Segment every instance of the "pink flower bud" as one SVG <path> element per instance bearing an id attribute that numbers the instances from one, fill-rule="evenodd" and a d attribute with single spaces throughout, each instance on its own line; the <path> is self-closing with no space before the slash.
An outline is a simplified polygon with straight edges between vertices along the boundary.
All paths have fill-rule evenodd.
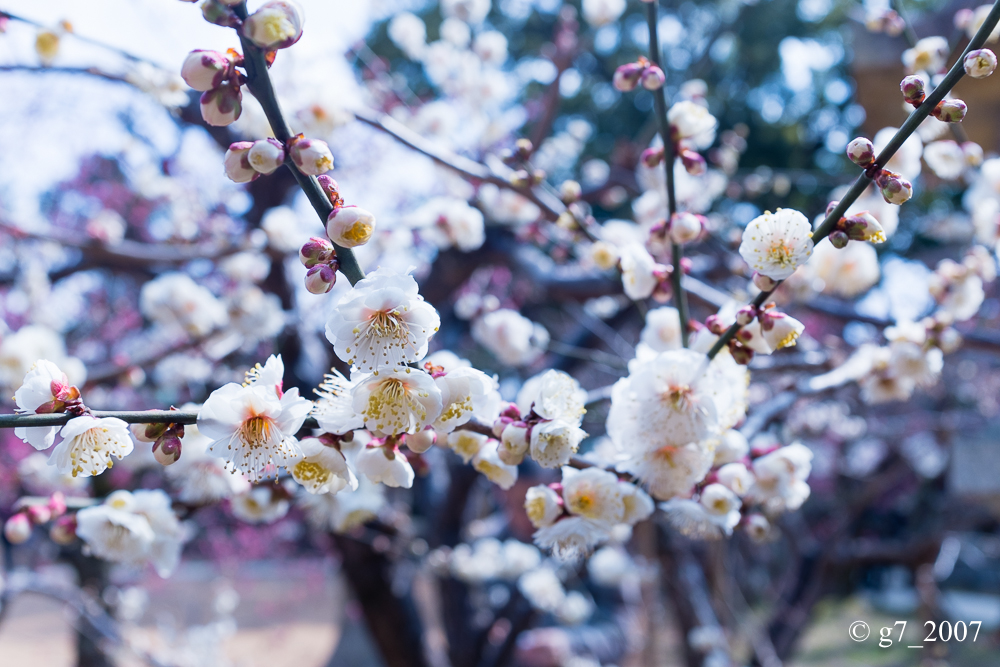
<path id="1" fill-rule="evenodd" d="M 961 122 L 964 118 L 967 112 L 967 106 L 962 100 L 955 98 L 949 98 L 941 101 L 931 113 L 935 117 L 944 122 L 951 123 Z"/>
<path id="2" fill-rule="evenodd" d="M 689 243 L 697 239 L 700 235 L 703 229 L 703 223 L 700 217 L 694 214 L 687 212 L 673 214 L 669 229 L 671 240 L 675 243 L 681 245 Z"/>
<path id="3" fill-rule="evenodd" d="M 680 157 L 683 165 L 688 173 L 692 175 L 697 176 L 704 174 L 707 170 L 707 164 L 705 158 L 698 152 L 687 148 L 680 150 Z"/>
<path id="4" fill-rule="evenodd" d="M 742 326 L 748 325 L 756 318 L 756 309 L 752 306 L 748 305 L 740 308 L 735 317 L 736 323 Z"/>
<path id="5" fill-rule="evenodd" d="M 255 141 L 249 151 L 248 156 L 249 163 L 253 169 L 262 174 L 271 174 L 276 170 L 284 163 L 285 153 L 283 145 L 278 140 L 271 138 Z"/>
<path id="6" fill-rule="evenodd" d="M 7 540 L 12 544 L 21 544 L 25 542 L 30 538 L 32 530 L 32 526 L 30 521 L 26 514 L 20 512 L 10 517 L 6 522 L 4 526 L 4 534 Z"/>
<path id="7" fill-rule="evenodd" d="M 206 92 L 221 85 L 226 78 L 230 68 L 230 61 L 225 55 L 211 50 L 194 50 L 186 58 L 182 66 L 181 75 L 185 82 L 196 91 Z"/>
<path id="8" fill-rule="evenodd" d="M 67 507 L 65 497 L 62 492 L 56 491 L 50 497 L 48 503 L 48 507 L 53 518 L 57 518 L 65 514 Z"/>
<path id="9" fill-rule="evenodd" d="M 856 164 L 862 167 L 866 167 L 874 161 L 875 157 L 874 147 L 871 141 L 863 137 L 857 137 L 848 144 L 846 151 L 849 158 Z"/>
<path id="10" fill-rule="evenodd" d="M 990 76 L 996 68 L 997 64 L 997 56 L 989 49 L 980 49 L 969 52 L 966 56 L 964 62 L 964 67 L 966 72 L 970 77 L 978 79 Z"/>
<path id="11" fill-rule="evenodd" d="M 650 168 L 655 168 L 664 160 L 664 147 L 652 147 L 644 150 L 640 159 L 644 165 Z"/>
<path id="12" fill-rule="evenodd" d="M 302 34 L 303 19 L 301 11 L 296 4 L 287 0 L 272 0 L 263 5 L 246 19 L 243 26 L 243 35 L 261 49 L 270 50 L 286 48 L 297 42 Z"/>
<path id="13" fill-rule="evenodd" d="M 616 89 L 622 92 L 630 92 L 636 88 L 645 68 L 643 64 L 632 62 L 634 63 L 628 63 L 617 68 L 613 76 L 613 84 Z"/>
<path id="14" fill-rule="evenodd" d="M 835 230 L 830 233 L 828 237 L 831 243 L 835 248 L 842 249 L 847 246 L 849 239 L 848 235 L 844 232 L 839 230 Z"/>
<path id="15" fill-rule="evenodd" d="M 243 141 L 231 144 L 225 155 L 224 162 L 225 172 L 228 178 L 237 183 L 244 183 L 252 181 L 261 175 L 250 165 L 248 154 L 253 145 L 253 142 Z"/>
<path id="16" fill-rule="evenodd" d="M 375 225 L 375 218 L 369 211 L 353 206 L 337 208 L 329 215 L 326 228 L 328 236 L 334 243 L 344 247 L 351 248 L 366 244 L 371 239 Z"/>
<path id="17" fill-rule="evenodd" d="M 779 282 L 769 277 L 759 273 L 755 273 L 752 280 L 755 286 L 762 291 L 768 292 L 776 289 L 779 284 Z"/>
<path id="18" fill-rule="evenodd" d="M 905 101 L 915 106 L 923 102 L 925 94 L 926 83 L 922 77 L 918 75 L 908 75 L 901 81 L 900 88 Z"/>
<path id="19" fill-rule="evenodd" d="M 882 195 L 886 202 L 891 204 L 900 205 L 910 199 L 912 195 L 912 186 L 908 181 L 898 174 L 887 170 L 883 170 L 876 179 L 876 183 L 879 187 Z"/>
<path id="20" fill-rule="evenodd" d="M 180 458 L 182 449 L 182 443 L 180 438 L 175 434 L 171 432 L 158 439 L 154 444 L 152 448 L 152 452 L 156 461 L 164 466 L 168 466 L 176 462 Z"/>
<path id="21" fill-rule="evenodd" d="M 334 255 L 334 249 L 331 243 L 325 238 L 312 237 L 300 248 L 299 255 L 300 262 L 307 268 L 311 268 L 316 265 L 328 263 Z"/>
<path id="22" fill-rule="evenodd" d="M 833 201 L 829 202 L 824 215 L 828 216 L 834 211 L 836 207 L 840 203 L 838 199 L 837 201 Z"/>
<path id="23" fill-rule="evenodd" d="M 289 152 L 294 163 L 303 174 L 318 176 L 334 168 L 334 158 L 328 146 L 324 141 L 299 138 L 292 140 Z"/>
<path id="24" fill-rule="evenodd" d="M 883 228 L 876 218 L 867 211 L 863 211 L 847 217 L 841 221 L 840 228 L 846 234 L 849 239 L 854 240 L 869 241 L 875 243 L 881 243 L 886 241 L 886 237 Z"/>
<path id="25" fill-rule="evenodd" d="M 305 284 L 308 291 L 314 294 L 324 294 L 330 291 L 335 283 L 336 279 L 336 271 L 328 264 L 318 264 L 308 269 L 305 279 Z"/>
<path id="26" fill-rule="evenodd" d="M 200 100 L 202 116 L 206 123 L 213 126 L 226 126 L 231 124 L 240 117 L 242 109 L 241 101 L 242 97 L 240 87 L 233 85 L 223 85 L 203 93 Z"/>
<path id="27" fill-rule="evenodd" d="M 241 25 L 241 21 L 232 9 L 227 6 L 228 3 L 221 2 L 220 0 L 206 0 L 202 5 L 202 13 L 206 21 L 213 24 L 222 26 L 235 28 Z"/>
<path id="28" fill-rule="evenodd" d="M 24 510 L 32 524 L 37 525 L 41 525 L 51 520 L 52 516 L 52 512 L 47 505 L 30 505 Z"/>
<path id="29" fill-rule="evenodd" d="M 641 85 L 648 90 L 657 90 L 661 88 L 665 82 L 665 75 L 661 68 L 655 65 L 651 65 L 642 72 L 640 79 Z"/>
<path id="30" fill-rule="evenodd" d="M 726 326 L 718 315 L 711 315 L 706 318 L 705 323 L 706 328 L 712 333 L 716 335 L 721 335 L 726 330 Z"/>
<path id="31" fill-rule="evenodd" d="M 317 175 L 317 180 L 325 193 L 332 203 L 339 198 L 339 187 L 336 181 L 327 175 L 323 174 L 318 176 Z"/>
<path id="32" fill-rule="evenodd" d="M 55 543 L 63 546 L 71 544 L 76 538 L 76 528 L 77 524 L 75 515 L 62 515 L 54 523 L 49 532 L 50 538 Z"/>

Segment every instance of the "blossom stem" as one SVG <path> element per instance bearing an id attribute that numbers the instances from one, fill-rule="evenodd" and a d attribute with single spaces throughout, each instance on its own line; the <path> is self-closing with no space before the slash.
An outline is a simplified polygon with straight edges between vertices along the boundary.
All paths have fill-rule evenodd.
<path id="1" fill-rule="evenodd" d="M 655 111 L 664 148 L 664 158 L 663 163 L 665 168 L 667 199 L 667 222 L 671 221 L 677 210 L 676 193 L 674 179 L 674 171 L 675 155 L 669 122 L 667 118 L 667 103 L 664 85 L 653 91 Z M 675 302 L 681 323 L 682 347 L 688 347 L 688 330 L 689 314 L 687 296 L 683 287 L 683 271 L 681 267 L 683 256 L 683 248 L 679 243 L 671 242 L 673 270 L 671 280 Z M 661 62 L 661 53 L 658 37 L 658 1 L 647 2 L 647 21 L 649 33 L 649 59 L 652 64 L 663 69 Z"/>
<path id="2" fill-rule="evenodd" d="M 238 31 L 243 50 L 244 66 L 247 77 L 246 84 L 248 88 L 261 105 L 276 139 L 285 144 L 292 138 L 293 134 L 280 108 L 269 74 L 264 52 Z M 303 174 L 293 163 L 290 156 L 286 156 L 285 162 L 321 220 L 324 225 L 333 209 L 332 205 L 319 184 L 316 177 Z M 364 274 L 352 250 L 334 244 L 339 262 L 339 269 L 353 285 L 364 278 Z M 248 14 L 245 3 L 241 3 L 232 8 L 241 20 L 247 20 Z"/>
<path id="3" fill-rule="evenodd" d="M 994 28 L 1000 20 L 1000 0 L 997 0 L 980 28 L 939 85 L 927 97 L 921 105 L 914 110 L 876 158 L 872 166 L 862 172 L 846 194 L 816 229 L 813 234 L 813 242 L 817 243 L 830 234 L 851 205 L 860 197 L 872 182 L 875 175 L 884 167 L 897 151 L 938 104 L 965 74 L 964 61 L 968 52 L 981 48 Z M 727 345 L 740 329 L 740 324 L 733 323 L 720 337 L 708 352 L 708 358 L 713 358 Z M 753 304 L 758 307 L 762 306 L 778 287 L 762 292 L 754 299 Z"/>

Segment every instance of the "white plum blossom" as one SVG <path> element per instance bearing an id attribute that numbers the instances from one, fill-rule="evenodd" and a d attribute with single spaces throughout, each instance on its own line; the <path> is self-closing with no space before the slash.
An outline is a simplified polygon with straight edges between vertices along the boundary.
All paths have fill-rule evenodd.
<path id="1" fill-rule="evenodd" d="M 729 429 L 724 432 L 719 440 L 715 450 L 713 465 L 718 466 L 723 466 L 729 463 L 740 461 L 749 453 L 750 447 L 748 440 L 740 431 L 733 429 Z"/>
<path id="2" fill-rule="evenodd" d="M 543 528 L 551 525 L 559 518 L 563 511 L 563 502 L 561 496 L 548 486 L 542 485 L 530 487 L 526 493 L 524 505 L 527 517 L 535 528 Z"/>
<path id="3" fill-rule="evenodd" d="M 640 336 L 640 344 L 645 346 L 650 350 L 657 353 L 681 348 L 681 332 L 682 328 L 678 310 L 672 307 L 661 307 L 649 311 L 646 316 L 646 321 Z"/>
<path id="4" fill-rule="evenodd" d="M 260 7 L 244 21 L 242 28 L 243 35 L 261 49 L 270 50 L 286 48 L 297 42 L 302 34 L 304 20 L 300 9 L 297 4 L 288 0 L 271 0 Z"/>
<path id="5" fill-rule="evenodd" d="M 144 563 L 156 538 L 155 534 L 147 519 L 128 510 L 116 507 L 122 501 L 119 496 L 114 504 L 107 503 L 78 510 L 76 517 L 77 522 L 76 535 L 84 541 L 95 556 L 110 561 L 136 565 Z"/>
<path id="6" fill-rule="evenodd" d="M 527 380 L 518 393 L 516 403 L 522 415 L 527 415 L 533 410 L 540 418 L 548 420 L 561 420 L 579 426 L 586 409 L 587 393 L 573 377 L 562 371 L 550 369 Z"/>
<path id="7" fill-rule="evenodd" d="M 393 370 L 411 362 L 419 361 L 426 355 L 429 338 L 439 329 L 440 319 L 435 309 L 419 295 L 417 283 L 411 275 L 380 266 L 376 271 L 370 273 L 341 298 L 326 324 L 326 334 L 339 357 L 354 367 L 366 372 L 376 372 L 384 369 Z"/>
<path id="8" fill-rule="evenodd" d="M 707 485 L 701 492 L 699 501 L 706 509 L 713 522 L 717 524 L 726 535 L 731 535 L 734 527 L 739 523 L 741 502 L 735 493 L 724 485 L 716 483 Z"/>
<path id="9" fill-rule="evenodd" d="M 694 442 L 683 445 L 665 445 L 632 457 L 616 466 L 619 471 L 631 474 L 647 488 L 652 496 L 658 499 L 667 499 L 688 494 L 694 486 L 706 476 L 713 464 L 713 449 L 701 443 Z"/>
<path id="10" fill-rule="evenodd" d="M 288 469 L 294 480 L 304 487 L 307 492 L 316 494 L 329 493 L 336 493 L 348 487 L 353 490 L 357 488 L 358 482 L 342 453 L 336 448 L 328 445 L 318 438 L 305 438 L 299 441 L 302 458 Z"/>
<path id="11" fill-rule="evenodd" d="M 714 142 L 716 128 L 718 123 L 716 119 L 704 106 L 688 100 L 683 100 L 672 105 L 668 112 L 668 120 L 670 124 L 672 137 L 676 140 L 690 140 L 699 148 L 707 148 Z"/>
<path id="12" fill-rule="evenodd" d="M 587 433 L 574 424 L 557 419 L 543 421 L 534 426 L 531 430 L 530 443 L 530 454 L 532 459 L 542 467 L 553 468 L 565 465 L 576 451 Z"/>
<path id="13" fill-rule="evenodd" d="M 77 477 L 88 477 L 98 475 L 114 465 L 113 459 L 122 459 L 133 451 L 134 445 L 127 423 L 119 419 L 110 417 L 98 418 L 88 414 L 73 418 L 67 422 L 60 432 L 62 440 L 53 450 L 49 462 L 56 466 L 60 472 Z"/>
<path id="14" fill-rule="evenodd" d="M 442 395 L 442 409 L 434 424 L 434 430 L 440 434 L 450 433 L 457 427 L 468 422 L 476 415 L 490 416 L 499 410 L 500 399 L 497 380 L 476 369 L 469 367 L 462 367 L 442 373 L 433 371 L 434 381 Z"/>
<path id="15" fill-rule="evenodd" d="M 790 511 L 798 509 L 811 493 L 806 481 L 811 471 L 812 452 L 800 443 L 794 443 L 757 458 L 753 463 L 753 472 L 757 480 L 746 496 L 748 500 L 762 504 L 768 512 Z"/>
<path id="16" fill-rule="evenodd" d="M 352 392 L 354 412 L 364 418 L 365 427 L 377 435 L 396 435 L 404 433 L 415 433 L 434 423 L 441 413 L 442 405 L 441 391 L 427 372 L 408 369 L 372 375 L 358 381 Z"/>
<path id="17" fill-rule="evenodd" d="M 184 539 L 183 529 L 171 506 L 171 499 L 166 493 L 158 489 L 152 490 L 138 490 L 133 492 L 130 511 L 145 518 L 152 529 L 155 537 L 150 549 L 148 559 L 161 577 L 166 578 L 173 572 L 179 561 Z M 129 492 L 125 491 L 116 491 L 109 496 L 106 502 L 112 504 L 116 495 Z"/>
<path id="18" fill-rule="evenodd" d="M 601 586 L 611 587 L 620 585 L 623 580 L 635 571 L 636 565 L 626 551 L 618 546 L 606 546 L 599 549 L 588 559 L 587 566 L 590 577 L 595 583 Z"/>
<path id="19" fill-rule="evenodd" d="M 469 463 L 480 451 L 490 438 L 486 435 L 467 430 L 456 430 L 448 435 L 446 442 L 448 447 L 462 458 L 464 463 Z"/>
<path id="20" fill-rule="evenodd" d="M 352 393 L 355 383 L 347 379 L 335 369 L 330 374 L 326 374 L 323 381 L 315 392 L 317 397 L 312 413 L 323 432 L 341 435 L 360 428 L 364 428 L 364 418 L 354 410 Z"/>
<path id="21" fill-rule="evenodd" d="M 555 613 L 566 599 L 566 593 L 558 576 L 551 567 L 544 566 L 529 571 L 523 574 L 518 581 L 518 588 L 533 607 L 546 612 Z"/>
<path id="22" fill-rule="evenodd" d="M 496 67 L 500 67 L 506 62 L 508 54 L 508 40 L 504 34 L 495 30 L 487 30 L 477 34 L 473 42 L 473 51 L 486 63 Z"/>
<path id="23" fill-rule="evenodd" d="M 731 462 L 721 466 L 716 473 L 716 477 L 719 483 L 727 488 L 738 496 L 742 497 L 747 493 L 754 481 L 753 475 L 746 466 L 741 462 Z"/>
<path id="24" fill-rule="evenodd" d="M 739 251 L 744 260 L 757 272 L 775 280 L 782 280 L 790 276 L 796 268 L 807 261 L 813 250 L 813 244 L 810 224 L 804 215 L 792 209 L 779 209 L 774 213 L 766 212 L 749 223 L 744 231 L 741 245 Z"/>
<path id="25" fill-rule="evenodd" d="M 516 465 L 510 465 L 501 460 L 498 454 L 498 444 L 496 440 L 490 439 L 482 446 L 472 459 L 472 465 L 474 469 L 481 473 L 504 490 L 509 490 L 518 479 L 518 470 Z"/>
<path id="26" fill-rule="evenodd" d="M 78 395 L 70 386 L 66 375 L 56 364 L 40 358 L 31 368 L 25 376 L 21 386 L 15 391 L 14 398 L 18 413 L 46 413 L 56 411 L 62 402 Z M 45 450 L 53 445 L 58 426 L 48 427 L 17 427 L 14 431 L 15 435 L 31 445 L 37 450 Z"/>
<path id="27" fill-rule="evenodd" d="M 950 50 L 947 39 L 940 36 L 932 36 L 921 39 L 911 48 L 903 52 L 902 61 L 908 72 L 926 71 L 932 74 L 940 72 L 946 64 Z"/>
<path id="28" fill-rule="evenodd" d="M 440 5 L 442 15 L 448 18 L 456 18 L 474 26 L 483 22 L 489 13 L 491 8 L 491 0 L 443 0 Z"/>
<path id="29" fill-rule="evenodd" d="M 923 154 L 924 161 L 939 178 L 946 180 L 953 180 L 959 178 L 964 172 L 968 166 L 965 154 L 961 147 L 957 142 L 950 140 L 943 140 L 929 143 L 924 147 Z"/>
<path id="30" fill-rule="evenodd" d="M 144 284 L 140 293 L 140 311 L 150 320 L 167 327 L 178 328 L 193 336 L 204 336 L 229 322 L 225 307 L 206 287 L 196 283 L 191 277 L 183 273 L 173 272 L 164 274 Z"/>
<path id="31" fill-rule="evenodd" d="M 637 300 L 648 298 L 654 291 L 658 283 L 656 272 L 660 267 L 646 249 L 640 243 L 630 243 L 620 249 L 620 265 L 622 273 L 622 280 L 624 292 L 630 299 Z"/>
<path id="32" fill-rule="evenodd" d="M 205 402 L 198 414 L 198 429 L 213 441 L 208 450 L 211 454 L 223 457 L 236 470 L 245 474 L 254 482 L 266 475 L 268 466 L 285 467 L 302 456 L 295 436 L 312 408 L 311 402 L 299 396 L 298 387 L 282 392 L 282 379 L 284 368 L 281 358 L 272 355 L 263 367 L 258 366 L 247 374 L 247 382 L 242 385 L 229 383 L 214 391 Z"/>
<path id="33" fill-rule="evenodd" d="M 87 376 L 86 368 L 80 360 L 74 357 L 67 356 L 65 343 L 62 336 L 46 326 L 35 324 L 29 324 L 12 333 L 4 333 L 0 339 L 0 386 L 12 392 L 19 386 L 25 376 L 40 358 L 50 360 L 66 373 L 71 384 L 82 386 Z M 0 333 L 5 329 L 0 325 Z"/>
<path id="34" fill-rule="evenodd" d="M 505 364 L 513 366 L 526 366 L 537 360 L 545 351 L 550 339 L 548 331 L 542 326 L 524 317 L 514 310 L 500 309 L 488 313 L 477 319 L 472 326 L 472 337 L 481 345 L 486 348 Z"/>
<path id="35" fill-rule="evenodd" d="M 876 285 L 881 277 L 881 272 L 877 252 L 870 243 L 859 241 L 848 241 L 847 246 L 841 249 L 835 248 L 828 239 L 823 239 L 815 248 L 812 256 L 805 266 L 805 278 L 810 280 L 811 286 L 826 293 L 848 298 L 860 295 Z M 820 284 L 811 281 L 822 281 Z"/>
<path id="36" fill-rule="evenodd" d="M 388 34 L 392 42 L 408 57 L 413 60 L 420 60 L 426 48 L 426 26 L 421 18 L 410 12 L 398 12 L 388 24 Z"/>
<path id="37" fill-rule="evenodd" d="M 618 20 L 626 9 L 626 0 L 583 0 L 582 5 L 582 11 L 584 19 L 591 27 L 598 28 Z"/>
<path id="38" fill-rule="evenodd" d="M 442 249 L 454 246 L 465 252 L 478 249 L 485 242 L 485 226 L 483 214 L 480 210 L 471 206 L 464 200 L 455 198 L 439 197 L 425 203 L 412 214 L 409 224 L 419 231 L 420 235 Z"/>
<path id="39" fill-rule="evenodd" d="M 672 527 L 688 537 L 699 539 L 719 539 L 726 533 L 719 523 L 700 502 L 686 498 L 673 498 L 659 505 Z"/>
<path id="40" fill-rule="evenodd" d="M 639 452 L 665 445 L 683 445 L 702 440 L 717 427 L 718 416 L 714 399 L 715 389 L 705 376 L 709 361 L 705 355 L 689 350 L 676 350 L 663 353 L 614 385 L 607 425 L 608 434 L 622 452 Z"/>
<path id="41" fill-rule="evenodd" d="M 356 454 L 354 464 L 358 472 L 366 477 L 373 483 L 381 483 L 391 487 L 411 488 L 415 475 L 413 469 L 403 454 L 394 446 L 387 444 L 383 446 L 376 446 L 370 444 Z"/>
<path id="42" fill-rule="evenodd" d="M 269 486 L 255 486 L 248 491 L 234 496 L 230 500 L 230 508 L 234 516 L 241 521 L 252 524 L 268 524 L 276 522 L 285 516 L 290 508 L 290 503 L 284 496 L 274 493 Z"/>

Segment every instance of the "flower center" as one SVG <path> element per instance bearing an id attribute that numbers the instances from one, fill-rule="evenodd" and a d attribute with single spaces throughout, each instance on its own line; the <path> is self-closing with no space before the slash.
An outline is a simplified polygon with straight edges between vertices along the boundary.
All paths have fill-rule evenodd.
<path id="1" fill-rule="evenodd" d="M 667 389 L 661 394 L 663 400 L 676 410 L 690 410 L 692 403 L 692 398 L 693 390 L 688 384 L 679 384 L 677 385 L 668 385 Z"/>
<path id="2" fill-rule="evenodd" d="M 768 251 L 768 256 L 771 262 L 783 268 L 794 266 L 793 255 L 793 251 L 789 244 L 783 240 L 778 240 L 772 244 Z"/>
<path id="3" fill-rule="evenodd" d="M 245 420 L 242 424 L 239 432 L 240 440 L 246 444 L 250 449 L 258 449 L 266 446 L 271 439 L 272 435 L 272 430 L 276 428 L 272 419 L 261 415 L 257 415 Z"/>
<path id="4" fill-rule="evenodd" d="M 369 333 L 379 337 L 384 337 L 400 339 L 405 338 L 408 331 L 399 314 L 394 311 L 378 311 L 373 315 L 369 321 Z"/>

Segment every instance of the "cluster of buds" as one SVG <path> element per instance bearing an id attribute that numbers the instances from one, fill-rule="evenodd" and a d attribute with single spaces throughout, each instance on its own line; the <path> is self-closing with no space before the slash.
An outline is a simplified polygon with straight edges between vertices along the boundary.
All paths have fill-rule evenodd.
<path id="1" fill-rule="evenodd" d="M 690 174 L 698 177 L 707 171 L 707 163 L 704 157 L 698 151 L 677 142 L 675 152 L 680 159 L 686 171 Z M 644 165 L 650 168 L 654 168 L 661 164 L 665 157 L 665 152 L 663 147 L 651 147 L 643 151 L 640 158 Z"/>
<path id="2" fill-rule="evenodd" d="M 243 56 L 231 49 L 224 54 L 208 50 L 194 50 L 186 57 L 180 75 L 190 87 L 203 93 L 200 100 L 202 117 L 210 126 L 228 126 L 240 117 L 242 109 L 241 87 L 246 77 L 235 68 L 243 65 Z M 287 48 L 299 40 L 302 34 L 303 15 L 297 5 L 287 0 L 272 0 L 264 4 L 244 21 L 237 16 L 232 6 L 241 4 L 242 0 L 206 0 L 202 6 L 204 18 L 214 24 L 236 28 L 253 44 L 267 53 L 267 63 L 272 63 L 275 49 Z"/>
<path id="3" fill-rule="evenodd" d="M 873 215 L 867 211 L 864 211 L 842 217 L 838 220 L 834 229 L 829 235 L 830 242 L 837 248 L 845 248 L 849 240 L 866 241 L 877 243 L 886 242 L 886 237 L 883 227 Z M 834 201 L 827 206 L 827 216 L 831 213 L 840 202 Z"/>
<path id="4" fill-rule="evenodd" d="M 729 341 L 728 346 L 734 360 L 743 365 L 749 364 L 756 353 L 770 354 L 785 347 L 793 346 L 805 327 L 802 323 L 786 314 L 778 311 L 773 303 L 760 307 L 748 304 L 736 312 L 735 323 L 741 327 L 734 337 Z M 712 315 L 706 319 L 705 326 L 711 333 L 721 336 L 729 326 L 719 315 Z"/>
<path id="5" fill-rule="evenodd" d="M 650 230 L 650 237 L 655 236 L 659 238 L 669 238 L 671 242 L 682 245 L 698 240 L 705 228 L 706 220 L 704 216 L 688 212 L 679 212 L 672 215 L 670 219 L 660 222 Z"/>
<path id="6" fill-rule="evenodd" d="M 270 52 L 291 46 L 301 38 L 303 23 L 302 12 L 296 4 L 287 0 L 272 0 L 264 4 L 243 22 L 232 8 L 244 0 L 206 0 L 201 7 L 204 18 L 209 22 L 220 26 L 236 28 L 256 46 L 266 52 Z"/>
<path id="7" fill-rule="evenodd" d="M 307 139 L 300 134 L 288 140 L 287 146 L 273 138 L 262 139 L 252 142 L 242 141 L 231 144 L 225 155 L 224 162 L 226 175 L 235 182 L 244 183 L 252 181 L 262 175 L 271 174 L 284 163 L 287 155 L 301 172 L 308 175 L 321 175 L 333 168 L 334 159 L 328 145 L 324 141 Z"/>
<path id="8" fill-rule="evenodd" d="M 526 415 L 522 415 L 516 404 L 508 404 L 493 424 L 493 434 L 500 440 L 497 455 L 504 464 L 515 466 L 520 464 L 531 449 L 532 456 L 541 463 L 548 456 L 555 456 L 557 451 L 575 452 L 585 434 L 577 425 L 560 419 L 546 419 L 537 414 L 533 408 Z M 535 442 L 545 442 L 545 453 L 535 448 Z"/>
<path id="9" fill-rule="evenodd" d="M 622 92 L 629 92 L 633 90 L 639 85 L 648 90 L 658 90 L 665 84 L 665 75 L 661 68 L 642 56 L 636 62 L 628 63 L 617 68 L 613 76 L 613 84 L 616 89 Z"/>
<path id="10" fill-rule="evenodd" d="M 952 123 L 962 122 L 967 112 L 967 106 L 965 102 L 956 98 L 948 98 L 940 101 L 932 111 L 930 115 L 943 122 Z M 900 88 L 905 102 L 914 107 L 920 106 L 925 101 L 927 83 L 921 75 L 908 75 L 901 80 Z M 976 72 L 986 71 L 974 62 L 972 66 Z M 996 59 L 989 50 L 980 50 L 987 52 L 993 59 L 993 66 L 995 69 Z M 992 71 L 991 67 L 988 72 L 980 74 L 978 78 L 988 76 Z M 971 66 L 967 58 L 966 63 L 967 72 Z M 983 55 L 983 61 L 988 59 Z"/>
<path id="11" fill-rule="evenodd" d="M 43 502 L 28 502 L 26 498 L 18 502 L 15 513 L 7 519 L 4 525 L 4 537 L 12 544 L 22 544 L 30 538 L 34 526 L 38 526 L 54 521 L 50 531 L 53 541 L 59 544 L 65 544 L 72 540 L 75 535 L 75 522 L 72 517 L 64 516 L 67 509 L 65 498 L 61 492 L 56 492 Z M 68 529 L 69 537 L 65 540 Z"/>
<path id="12" fill-rule="evenodd" d="M 158 424 L 133 424 L 130 429 L 136 440 L 140 442 L 152 443 L 152 452 L 157 462 L 164 466 L 168 466 L 180 459 L 182 447 L 182 439 L 184 435 L 184 425 L 177 423 L 162 423 Z"/>
<path id="13" fill-rule="evenodd" d="M 228 126 L 240 117 L 242 110 L 242 99 L 241 86 L 245 77 L 235 68 L 243 63 L 242 55 L 230 48 L 225 54 L 208 50 L 196 50 L 189 53 L 182 66 L 181 76 L 190 87 L 202 93 L 200 104 L 202 116 L 206 123 L 213 126 Z"/>
<path id="14" fill-rule="evenodd" d="M 889 204 L 901 205 L 912 197 L 912 186 L 909 181 L 898 174 L 885 169 L 880 169 L 876 161 L 873 144 L 867 138 L 859 137 L 851 141 L 846 148 L 847 156 L 857 165 L 863 167 L 879 188 L 884 200 Z M 831 241 L 836 247 L 843 248 L 848 238 L 858 240 L 884 241 L 885 237 L 877 221 L 870 215 L 851 226 L 854 231 L 849 232 L 843 218 L 838 224 L 838 230 L 845 232 L 845 236 L 831 234 Z M 828 216 L 837 202 L 832 202 L 826 211 Z M 919 93 L 922 99 L 923 93 Z"/>
<path id="15" fill-rule="evenodd" d="M 305 285 L 309 292 L 316 294 L 323 294 L 329 292 L 335 283 L 339 262 L 333 246 L 330 241 L 324 238 L 313 237 L 302 246 L 299 252 L 300 261 L 307 269 L 305 280 Z"/>

